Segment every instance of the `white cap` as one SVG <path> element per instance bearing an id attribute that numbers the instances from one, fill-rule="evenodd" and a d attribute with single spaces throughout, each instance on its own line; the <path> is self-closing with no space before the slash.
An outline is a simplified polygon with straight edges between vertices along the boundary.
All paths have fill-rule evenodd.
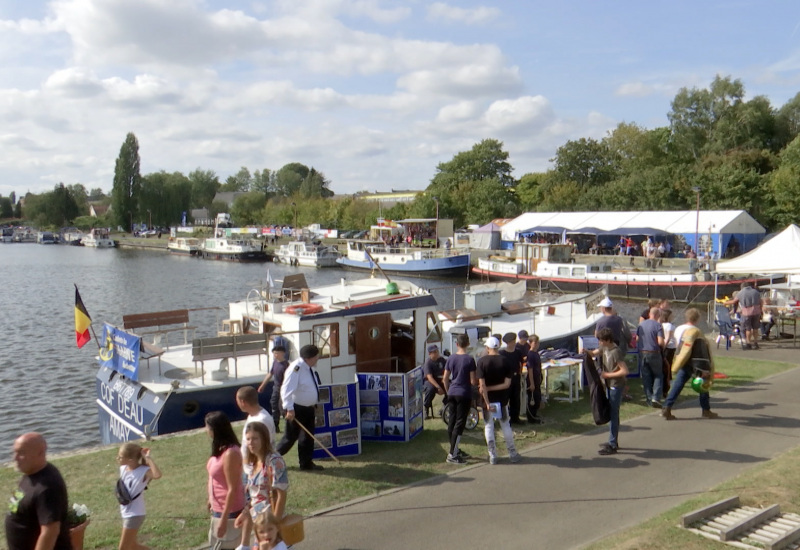
<path id="1" fill-rule="evenodd" d="M 500 347 L 500 343 L 498 339 L 495 337 L 488 337 L 484 345 L 488 348 L 494 349 L 498 349 Z"/>
<path id="2" fill-rule="evenodd" d="M 606 297 L 598 303 L 598 307 L 609 308 L 609 307 L 613 307 L 613 302 L 607 297 Z"/>

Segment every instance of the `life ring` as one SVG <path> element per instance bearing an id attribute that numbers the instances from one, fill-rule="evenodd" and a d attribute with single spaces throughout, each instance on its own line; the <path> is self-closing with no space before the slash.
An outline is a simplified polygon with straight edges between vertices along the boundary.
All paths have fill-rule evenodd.
<path id="1" fill-rule="evenodd" d="M 286 313 L 293 314 L 303 315 L 307 315 L 322 312 L 323 308 L 320 304 L 303 303 L 289 306 L 285 308 Z"/>

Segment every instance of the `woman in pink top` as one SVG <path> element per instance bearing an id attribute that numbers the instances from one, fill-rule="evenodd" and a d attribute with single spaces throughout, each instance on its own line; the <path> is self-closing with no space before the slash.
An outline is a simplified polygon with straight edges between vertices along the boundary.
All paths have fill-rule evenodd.
<path id="1" fill-rule="evenodd" d="M 213 515 L 209 532 L 209 543 L 214 548 L 234 550 L 238 545 L 241 538 L 241 530 L 235 527 L 234 523 L 244 507 L 245 503 L 244 489 L 242 484 L 243 474 L 242 458 L 239 442 L 226 415 L 221 412 L 211 412 L 205 416 L 206 429 L 212 441 L 211 448 L 211 456 L 207 462 L 208 480 L 208 495 L 209 509 Z"/>

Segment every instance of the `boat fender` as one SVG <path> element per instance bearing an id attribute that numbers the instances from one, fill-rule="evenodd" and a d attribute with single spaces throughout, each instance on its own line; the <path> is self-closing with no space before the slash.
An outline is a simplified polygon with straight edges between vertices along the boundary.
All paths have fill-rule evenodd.
<path id="1" fill-rule="evenodd" d="M 289 306 L 285 308 L 286 313 L 292 314 L 303 315 L 307 315 L 322 312 L 323 308 L 320 304 L 303 303 Z"/>

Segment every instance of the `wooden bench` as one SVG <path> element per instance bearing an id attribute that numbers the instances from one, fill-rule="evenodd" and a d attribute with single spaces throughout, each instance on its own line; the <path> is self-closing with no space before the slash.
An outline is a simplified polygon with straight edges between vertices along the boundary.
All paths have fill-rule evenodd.
<path id="1" fill-rule="evenodd" d="M 154 335 L 154 340 L 153 344 L 159 344 L 162 335 L 166 341 L 166 348 L 169 349 L 169 341 L 168 334 L 171 332 L 183 332 L 184 336 L 184 344 L 188 344 L 188 332 L 191 331 L 194 339 L 196 327 L 189 325 L 189 314 L 188 309 L 175 310 L 156 312 L 127 315 L 123 316 L 123 328 L 127 330 L 143 328 L 156 327 L 156 331 L 140 332 L 136 332 L 141 336 L 150 335 Z M 182 325 L 177 327 L 173 325 Z"/>
<path id="2" fill-rule="evenodd" d="M 238 357 L 259 355 L 259 370 L 261 370 L 261 355 L 269 354 L 269 334 L 259 333 L 261 334 L 239 334 L 228 336 L 194 339 L 192 345 L 192 359 L 196 365 L 199 361 L 204 376 L 203 364 L 205 360 L 222 359 L 234 359 L 235 377 L 238 377 L 238 366 L 237 361 Z"/>
<path id="3" fill-rule="evenodd" d="M 162 348 L 148 343 L 141 339 L 140 342 L 140 360 L 146 360 L 148 370 L 150 365 L 149 362 L 151 358 L 158 358 L 158 365 L 159 375 L 161 375 L 161 356 L 166 351 Z"/>

